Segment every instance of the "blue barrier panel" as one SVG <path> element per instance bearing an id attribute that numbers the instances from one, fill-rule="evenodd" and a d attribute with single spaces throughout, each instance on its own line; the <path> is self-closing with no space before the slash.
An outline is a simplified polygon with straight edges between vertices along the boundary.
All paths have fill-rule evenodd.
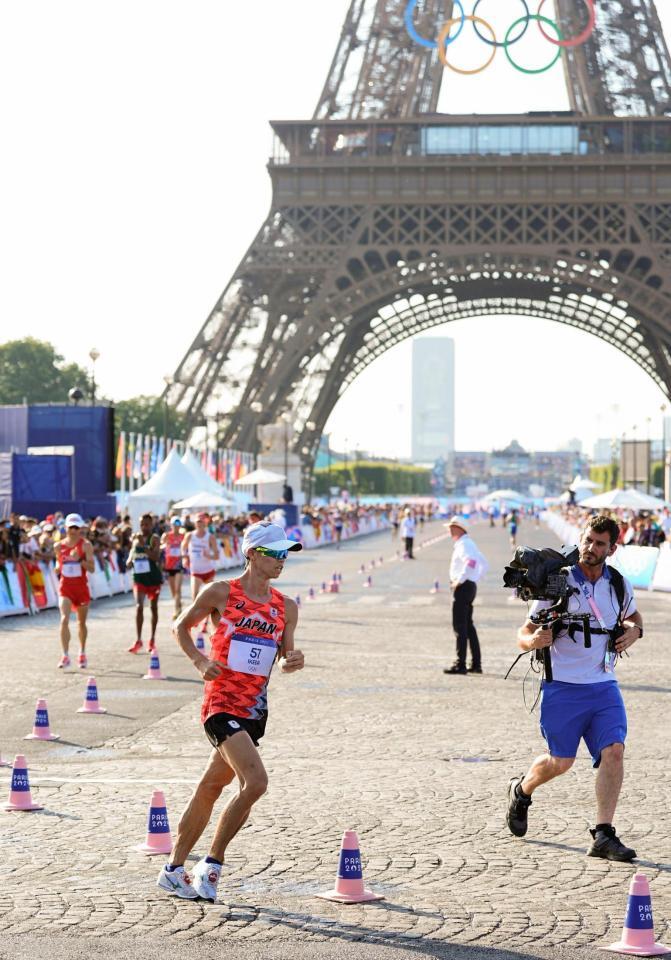
<path id="1" fill-rule="evenodd" d="M 613 556 L 608 559 L 608 563 L 616 568 L 637 588 L 650 589 L 652 585 L 660 549 L 653 547 L 627 546 L 618 548 Z"/>

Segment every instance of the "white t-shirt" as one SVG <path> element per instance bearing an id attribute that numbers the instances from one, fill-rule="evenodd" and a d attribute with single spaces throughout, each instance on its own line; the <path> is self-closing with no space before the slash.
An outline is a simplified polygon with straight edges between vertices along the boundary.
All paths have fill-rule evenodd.
<path id="1" fill-rule="evenodd" d="M 404 516 L 400 523 L 400 533 L 402 537 L 410 538 L 414 538 L 416 529 L 416 524 L 414 518 Z"/>
<path id="2" fill-rule="evenodd" d="M 584 647 L 584 633 L 577 631 L 574 642 L 566 631 L 561 631 L 550 648 L 553 676 L 555 680 L 570 683 L 583 684 L 614 681 L 614 674 L 605 672 L 604 662 L 609 636 L 592 632 L 590 648 Z M 585 586 L 593 598 L 607 628 L 612 629 L 616 624 L 620 607 L 611 580 L 610 568 L 606 566 L 602 575 L 595 583 L 585 580 Z M 567 613 L 591 614 L 590 625 L 592 631 L 600 627 L 595 615 L 571 569 L 568 579 L 570 586 L 578 588 L 578 592 L 569 598 Z M 625 592 L 623 617 L 628 617 L 636 612 L 636 604 L 631 584 L 625 577 L 624 582 Z M 552 605 L 550 601 L 535 601 L 530 612 L 534 614 Z"/>

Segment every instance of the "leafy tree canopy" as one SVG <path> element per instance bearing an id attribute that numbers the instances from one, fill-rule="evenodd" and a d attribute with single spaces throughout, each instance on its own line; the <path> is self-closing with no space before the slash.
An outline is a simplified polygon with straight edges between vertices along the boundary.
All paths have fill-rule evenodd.
<path id="1" fill-rule="evenodd" d="M 87 371 L 75 363 L 66 363 L 51 343 L 30 337 L 0 344 L 0 404 L 40 403 L 68 403 L 68 390 L 77 386 L 87 395 L 90 387 Z"/>

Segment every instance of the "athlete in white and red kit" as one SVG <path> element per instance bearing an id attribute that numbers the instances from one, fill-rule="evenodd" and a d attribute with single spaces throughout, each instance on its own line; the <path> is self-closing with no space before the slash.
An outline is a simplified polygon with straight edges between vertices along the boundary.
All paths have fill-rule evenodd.
<path id="1" fill-rule="evenodd" d="M 87 669 L 86 643 L 87 639 L 87 618 L 91 596 L 88 583 L 88 573 L 93 573 L 95 568 L 92 544 L 84 538 L 83 531 L 85 523 L 79 514 L 70 514 L 65 518 L 66 536 L 54 546 L 59 582 L 60 638 L 62 650 L 62 656 L 58 666 L 61 670 L 70 666 L 69 646 L 71 637 L 69 624 L 71 612 L 75 611 L 78 622 L 79 648 L 78 665 L 80 669 Z"/>
<path id="2" fill-rule="evenodd" d="M 196 529 L 187 533 L 182 541 L 182 555 L 185 566 L 191 574 L 191 596 L 194 600 L 203 586 L 213 581 L 216 570 L 216 563 L 218 559 L 218 547 L 216 537 L 208 530 L 209 515 L 201 512 L 196 519 Z"/>
<path id="3" fill-rule="evenodd" d="M 180 819 L 176 840 L 169 862 L 162 868 L 157 883 L 160 888 L 183 899 L 203 898 L 215 902 L 226 848 L 247 820 L 254 803 L 266 792 L 268 778 L 257 747 L 268 721 L 267 690 L 273 664 L 279 660 L 281 672 L 290 673 L 304 668 L 303 652 L 294 649 L 294 635 L 298 614 L 297 604 L 270 585 L 281 574 L 289 551 L 302 550 L 301 544 L 288 540 L 282 527 L 265 520 L 246 528 L 241 548 L 247 564 L 241 578 L 208 585 L 177 621 L 174 630 L 179 644 L 206 682 L 201 715 L 205 733 L 213 747 L 207 768 Z M 215 802 L 224 788 L 237 776 L 239 788 L 219 817 L 208 855 L 195 864 L 192 879 L 184 870 L 185 861 L 207 827 Z M 209 613 L 217 624 L 209 659 L 195 647 L 189 631 Z"/>

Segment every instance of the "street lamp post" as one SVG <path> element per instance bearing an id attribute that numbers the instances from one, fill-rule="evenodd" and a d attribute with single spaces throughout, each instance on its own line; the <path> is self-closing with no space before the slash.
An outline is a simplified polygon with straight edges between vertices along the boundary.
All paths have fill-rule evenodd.
<path id="1" fill-rule="evenodd" d="M 662 472 L 662 493 L 663 499 L 667 500 L 667 480 L 666 457 L 666 441 L 665 420 L 665 416 L 667 408 L 667 404 L 663 404 L 659 407 L 662 417 L 661 450 Z"/>
<path id="2" fill-rule="evenodd" d="M 167 443 L 168 421 L 168 397 L 170 389 L 174 381 L 172 375 L 166 374 L 163 378 L 166 388 L 163 395 L 163 442 L 164 456 L 167 457 Z"/>
<path id="3" fill-rule="evenodd" d="M 96 361 L 99 359 L 100 355 L 99 351 L 94 346 L 89 352 L 89 357 L 92 362 L 91 383 L 91 401 L 92 405 L 95 405 L 96 393 L 95 366 Z"/>

